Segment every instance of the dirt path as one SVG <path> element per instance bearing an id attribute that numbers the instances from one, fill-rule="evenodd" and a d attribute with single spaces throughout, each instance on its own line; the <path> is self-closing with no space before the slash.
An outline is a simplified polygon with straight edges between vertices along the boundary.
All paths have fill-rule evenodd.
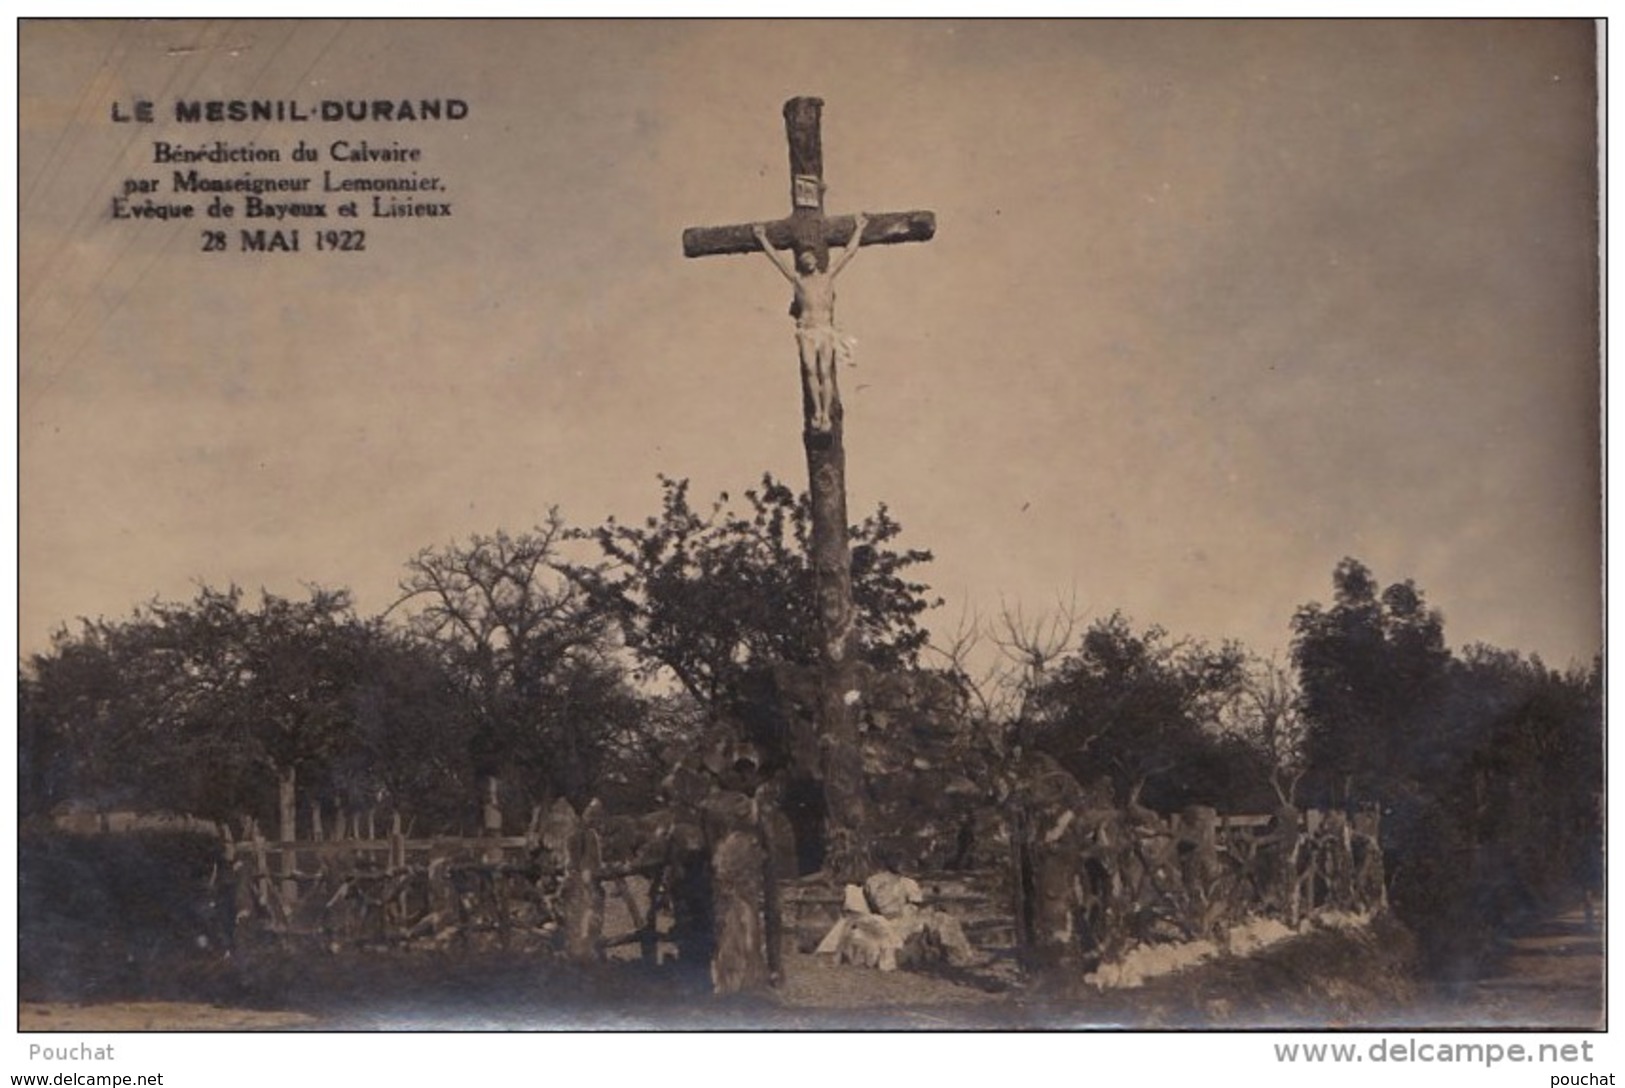
<path id="1" fill-rule="evenodd" d="M 316 1023 L 313 1017 L 301 1013 L 235 1009 L 196 1003 L 151 1001 L 82 1005 L 66 1003 L 21 1003 L 17 1026 L 20 1031 L 227 1031 L 286 1030 L 313 1027 Z"/>
<path id="2" fill-rule="evenodd" d="M 1487 977 L 1479 979 L 1445 998 L 1450 1021 L 1465 1026 L 1511 1026 L 1533 1028 L 1599 1029 L 1605 1027 L 1605 906 L 1599 901 L 1595 908 L 1595 923 L 1589 925 L 1581 905 L 1539 922 L 1507 943 L 1504 953 Z"/>
<path id="3" fill-rule="evenodd" d="M 1594 1029 L 1604 1026 L 1604 934 L 1578 907 L 1545 920 L 1509 942 L 1489 975 L 1414 1004 L 1418 991 L 1407 981 L 1403 997 L 1382 979 L 1381 935 L 1339 936 L 1328 933 L 1284 943 L 1257 959 L 1227 957 L 1180 976 L 1160 979 L 1142 990 L 1076 995 L 1052 1005 L 1039 994 L 992 984 L 1001 980 L 970 972 L 955 978 L 843 968 L 805 954 L 792 957 L 787 985 L 773 1000 L 736 1007 L 699 1003 L 663 1004 L 657 996 L 623 1009 L 613 1002 L 576 1011 L 582 1026 L 721 1026 L 732 1015 L 744 1026 L 877 1029 L 1062 1026 L 1103 1023 L 1223 1027 L 1376 1022 L 1414 1024 L 1419 1027 Z M 251 1011 L 196 1003 L 150 1002 L 87 1005 L 24 1003 L 18 1012 L 20 1030 L 226 1030 L 377 1029 L 410 1027 L 409 1005 L 377 1011 L 362 998 L 362 1013 Z M 512 997 L 469 1008 L 481 1027 L 540 1027 L 556 1021 L 560 1013 L 555 990 L 535 985 L 520 965 L 499 978 L 497 990 Z"/>

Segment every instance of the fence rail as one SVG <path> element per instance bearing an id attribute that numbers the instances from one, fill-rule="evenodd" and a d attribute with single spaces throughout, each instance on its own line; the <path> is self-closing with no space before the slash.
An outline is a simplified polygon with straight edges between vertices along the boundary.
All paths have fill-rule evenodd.
<path id="1" fill-rule="evenodd" d="M 362 821 L 332 821 L 357 835 L 268 839 L 253 820 L 240 821 L 240 833 L 188 817 L 120 815 L 63 829 L 86 834 L 181 830 L 219 834 L 225 879 L 214 897 L 230 906 L 228 940 L 319 941 L 327 947 L 487 945 L 554 950 L 580 957 L 637 955 L 659 961 L 671 947 L 684 894 L 690 908 L 711 893 L 673 866 L 672 842 L 621 837 L 612 858 L 596 824 L 570 813 L 564 828 L 537 812 L 526 835 L 408 837 L 397 820 L 386 835 L 361 835 Z M 1198 807 L 1167 817 L 1144 811 L 1063 806 L 1014 807 L 1005 814 L 1011 861 L 1005 868 L 917 874 L 930 906 L 956 916 L 975 944 L 1037 964 L 1056 958 L 1108 961 L 1136 945 L 1217 935 L 1231 922 L 1265 914 L 1294 925 L 1318 912 L 1372 910 L 1384 904 L 1383 875 L 1375 816 L 1288 810 L 1273 814 L 1221 814 Z M 787 946 L 810 950 L 842 915 L 842 886 L 786 879 L 761 886 Z"/>

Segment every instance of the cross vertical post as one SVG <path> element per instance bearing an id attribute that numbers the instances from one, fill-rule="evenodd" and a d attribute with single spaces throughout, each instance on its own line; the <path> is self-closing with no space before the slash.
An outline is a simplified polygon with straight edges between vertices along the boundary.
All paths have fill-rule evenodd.
<path id="1" fill-rule="evenodd" d="M 812 521 L 810 547 L 817 620 L 818 678 L 816 709 L 820 767 L 800 769 L 821 780 L 824 798 L 824 871 L 838 879 L 860 881 L 869 874 L 871 833 L 857 724 L 862 693 L 858 684 L 856 615 L 853 601 L 845 483 L 844 420 L 835 365 L 828 366 L 825 389 L 815 389 L 809 376 L 808 350 L 801 311 L 803 278 L 780 268 L 797 281 L 798 340 L 803 355 L 803 443 L 807 462 Z M 802 274 L 828 274 L 831 245 L 854 247 L 930 240 L 936 228 L 932 212 L 877 213 L 866 218 L 825 216 L 821 132 L 821 98 L 796 96 L 785 103 L 783 111 L 789 148 L 791 215 L 770 223 L 690 228 L 683 235 L 685 257 L 759 252 L 765 247 L 793 250 Z M 828 290 L 829 336 L 833 337 L 833 292 Z"/>

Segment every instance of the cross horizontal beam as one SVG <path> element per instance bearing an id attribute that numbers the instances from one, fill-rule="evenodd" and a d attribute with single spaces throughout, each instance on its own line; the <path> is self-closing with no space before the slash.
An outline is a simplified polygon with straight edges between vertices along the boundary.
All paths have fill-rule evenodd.
<path id="1" fill-rule="evenodd" d="M 871 214 L 860 243 L 864 246 L 926 241 L 934 237 L 936 223 L 934 212 L 916 211 Z M 736 224 L 727 226 L 687 228 L 683 233 L 684 257 L 752 253 L 760 251 L 753 233 L 754 224 Z M 851 214 L 824 218 L 825 241 L 833 248 L 848 245 L 857 221 Z M 797 228 L 792 217 L 764 223 L 768 240 L 777 249 L 790 249 L 796 239 Z"/>

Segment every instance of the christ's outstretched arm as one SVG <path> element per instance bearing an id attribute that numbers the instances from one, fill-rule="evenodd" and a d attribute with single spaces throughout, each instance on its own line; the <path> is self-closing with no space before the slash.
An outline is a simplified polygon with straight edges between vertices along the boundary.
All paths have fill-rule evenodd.
<path id="1" fill-rule="evenodd" d="M 856 256 L 861 244 L 863 233 L 869 221 L 866 213 L 859 212 L 856 218 L 856 224 L 852 236 L 838 261 L 830 272 L 832 278 L 836 275 Z"/>
<path id="2" fill-rule="evenodd" d="M 790 263 L 775 250 L 767 238 L 764 225 L 756 224 L 752 229 L 754 235 L 762 250 L 784 277 L 793 284 L 799 284 L 799 278 Z"/>

